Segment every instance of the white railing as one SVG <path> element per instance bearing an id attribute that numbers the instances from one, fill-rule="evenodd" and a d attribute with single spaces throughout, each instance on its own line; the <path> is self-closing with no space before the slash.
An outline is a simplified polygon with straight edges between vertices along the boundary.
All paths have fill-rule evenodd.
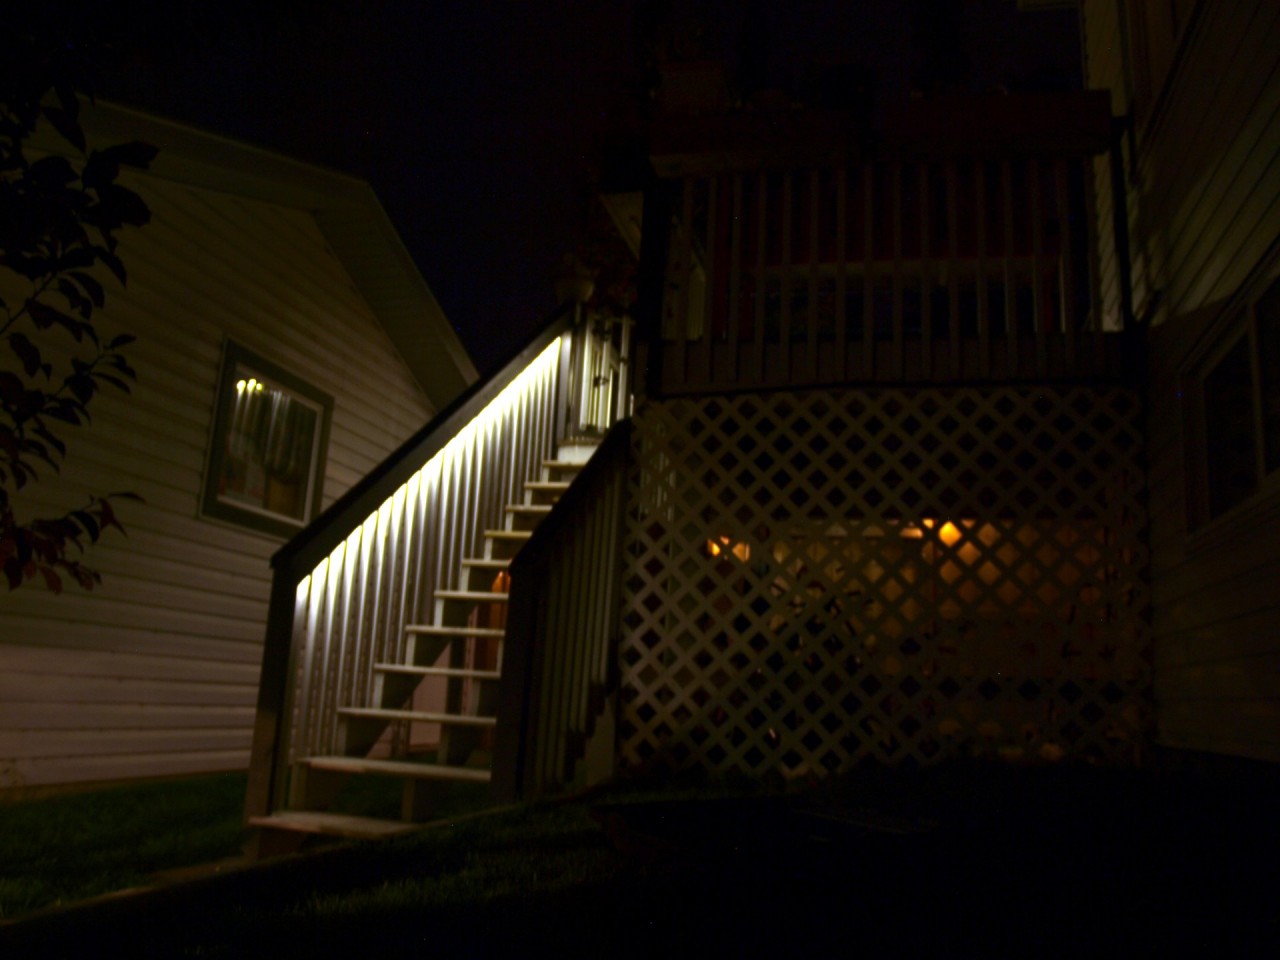
<path id="1" fill-rule="evenodd" d="M 282 805 L 290 763 L 298 758 L 337 750 L 337 707 L 368 702 L 374 663 L 403 660 L 406 626 L 428 620 L 434 591 L 455 586 L 464 557 L 481 555 L 484 530 L 503 527 L 505 505 L 521 500 L 524 482 L 538 478 L 543 460 L 554 456 L 557 442 L 571 428 L 569 384 L 583 376 L 571 368 L 575 333 L 572 311 L 565 307 L 540 335 L 490 379 L 475 386 L 373 471 L 273 558 L 274 574 L 246 807 L 249 816 L 265 815 Z"/>
<path id="2" fill-rule="evenodd" d="M 542 460 L 555 454 L 554 432 L 562 341 L 558 337 L 451 439 L 358 526 L 297 585 L 292 699 L 284 713 L 294 719 L 287 763 L 306 756 L 339 752 L 337 708 L 371 703 L 374 662 L 405 662 L 406 626 L 424 622 L 430 607 L 423 602 L 440 589 L 457 588 L 461 559 L 483 554 L 483 530 L 503 527 L 503 506 L 521 499 L 524 481 L 537 479 Z"/>
<path id="3" fill-rule="evenodd" d="M 879 160 L 821 168 L 693 175 L 672 183 L 661 316 L 650 362 L 658 362 L 662 393 L 858 382 L 943 382 L 1089 376 L 1107 372 L 1114 359 L 1101 333 L 1094 235 L 1086 201 L 1087 157 L 959 158 L 930 161 Z"/>

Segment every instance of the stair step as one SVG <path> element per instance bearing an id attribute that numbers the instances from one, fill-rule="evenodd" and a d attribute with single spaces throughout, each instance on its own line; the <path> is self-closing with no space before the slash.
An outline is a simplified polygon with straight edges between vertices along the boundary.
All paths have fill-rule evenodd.
<path id="1" fill-rule="evenodd" d="M 435 599 L 468 601 L 478 603 L 506 603 L 509 599 L 509 595 L 505 593 L 482 591 L 454 590 L 436 590 Z M 476 628 L 456 628 L 465 631 Z"/>
<path id="2" fill-rule="evenodd" d="M 496 718 L 491 716 L 478 716 L 383 708 L 344 707 L 336 709 L 337 715 L 359 719 L 402 720 L 437 723 L 458 726 L 496 727 Z"/>
<path id="3" fill-rule="evenodd" d="M 461 565 L 465 568 L 469 568 L 499 572 L 507 570 L 512 560 L 504 558 L 468 558 L 461 561 Z"/>
<path id="4" fill-rule="evenodd" d="M 300 761 L 316 769 L 355 774 L 369 774 L 399 776 L 408 778 L 482 782 L 489 782 L 492 777 L 490 769 L 439 765 L 408 761 L 382 760 L 359 757 L 333 756 L 313 756 Z"/>
<path id="5" fill-rule="evenodd" d="M 551 505 L 534 505 L 512 504 L 505 507 L 506 512 L 510 514 L 517 515 L 545 517 L 551 512 Z"/>
<path id="6" fill-rule="evenodd" d="M 375 663 L 373 667 L 374 671 L 426 677 L 427 676 L 440 677 L 463 678 L 491 681 L 497 681 L 501 679 L 501 675 L 499 671 L 464 668 L 454 668 L 427 666 L 418 666 L 394 663 Z"/>
<path id="7" fill-rule="evenodd" d="M 282 811 L 269 816 L 250 817 L 248 822 L 251 826 L 355 839 L 377 839 L 405 834 L 421 828 L 420 824 L 386 820 L 344 814 L 310 811 Z"/>
<path id="8" fill-rule="evenodd" d="M 463 626 L 448 626 L 416 624 L 405 626 L 404 630 L 406 634 L 452 637 L 488 637 L 502 639 L 505 635 L 505 630 L 501 628 L 494 628 Z M 507 594 L 501 594 L 500 597 L 506 598 Z"/>
<path id="9" fill-rule="evenodd" d="M 576 472 L 582 470 L 586 465 L 587 461 L 566 461 L 550 459 L 544 459 L 541 464 L 545 469 L 567 472 Z"/>
<path id="10" fill-rule="evenodd" d="M 568 490 L 570 482 L 548 481 L 527 481 L 524 486 L 526 490 L 532 492 L 555 493 L 562 493 Z"/>
<path id="11" fill-rule="evenodd" d="M 491 529 L 484 531 L 484 536 L 489 539 L 497 540 L 516 541 L 522 541 L 527 540 L 532 536 L 532 531 L 528 530 L 497 530 Z"/>

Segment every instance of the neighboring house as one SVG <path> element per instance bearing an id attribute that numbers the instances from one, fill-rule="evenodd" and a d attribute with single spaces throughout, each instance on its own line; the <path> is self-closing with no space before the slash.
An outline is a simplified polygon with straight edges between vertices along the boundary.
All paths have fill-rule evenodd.
<path id="1" fill-rule="evenodd" d="M 1201 751 L 1277 760 L 1277 505 L 1280 501 L 1278 271 L 1277 15 L 1267 3 L 1162 5 L 1186 16 L 1162 39 L 1154 3 L 1084 4 L 1090 84 L 1112 88 L 1075 95 L 925 97 L 859 115 L 785 109 L 726 110 L 724 95 L 689 96 L 650 130 L 651 181 L 645 184 L 634 347 L 625 323 L 555 321 L 526 351 L 422 431 L 277 557 L 248 807 L 267 851 L 287 832 L 384 833 L 398 828 L 343 813 L 343 778 L 378 773 L 404 780 L 404 820 L 424 814 L 434 780 L 492 781 L 499 797 L 532 797 L 629 769 L 662 767 L 793 779 L 846 771 L 865 761 L 917 764 L 964 758 L 1140 764 Z M 444 731 L 434 752 L 415 751 L 414 728 L 428 723 Z M 635 203 L 613 197 L 624 235 L 636 233 Z M 571 487 L 589 440 L 617 419 Z M 1127 215 L 1114 216 L 1114 187 L 1127 191 Z"/>
<path id="2" fill-rule="evenodd" d="M 65 468 L 18 500 L 20 510 L 63 510 L 83 504 L 87 492 L 131 491 L 143 499 L 117 506 L 127 536 L 109 531 L 85 559 L 104 579 L 91 593 L 70 585 L 55 597 L 38 580 L 0 598 L 0 789 L 246 769 L 273 553 L 476 378 L 474 368 L 368 185 L 356 179 L 128 109 L 101 105 L 85 110 L 84 123 L 91 147 L 141 139 L 160 148 L 150 172 L 126 172 L 122 179 L 150 205 L 151 224 L 123 234 L 120 251 L 128 271 L 127 289 L 109 283 L 100 325 L 104 336 L 126 331 L 138 337 L 127 354 L 138 375 L 129 397 L 107 388 L 93 400 L 91 425 L 68 431 Z"/>
<path id="3" fill-rule="evenodd" d="M 1150 327 L 1148 424 L 1156 742 L 1170 748 L 1280 761 L 1280 7 L 1266 1 L 1145 3 L 1088 0 L 1082 6 L 1087 83 L 1111 92 L 1113 114 L 1121 120 L 1122 164 L 1098 164 L 1097 190 L 1101 217 L 1111 217 L 1117 185 L 1123 189 L 1130 232 L 1128 260 L 1104 249 L 1104 285 L 1108 317 L 1120 318 L 1126 268 L 1131 277 L 1133 316 Z"/>

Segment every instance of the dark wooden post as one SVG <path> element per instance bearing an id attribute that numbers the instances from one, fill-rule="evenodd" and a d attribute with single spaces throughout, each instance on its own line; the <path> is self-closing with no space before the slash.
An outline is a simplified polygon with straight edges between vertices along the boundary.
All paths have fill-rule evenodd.
<path id="1" fill-rule="evenodd" d="M 636 340 L 647 344 L 647 369 L 644 375 L 645 394 L 655 396 L 661 394 L 662 374 L 662 310 L 671 222 L 678 186 L 672 181 L 655 180 L 645 192 L 642 229 L 640 262 L 637 277 Z"/>

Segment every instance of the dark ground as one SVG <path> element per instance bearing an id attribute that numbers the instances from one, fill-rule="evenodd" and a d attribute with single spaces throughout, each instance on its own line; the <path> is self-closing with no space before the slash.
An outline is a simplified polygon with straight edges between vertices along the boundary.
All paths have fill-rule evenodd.
<path id="1" fill-rule="evenodd" d="M 1268 771 L 1214 776 L 1069 768 L 1032 769 L 972 766 L 915 774 L 869 770 L 797 793 L 655 800 L 625 789 L 520 816 L 556 820 L 558 829 L 513 840 L 551 871 L 574 851 L 607 863 L 607 869 L 566 885 L 549 876 L 523 888 L 456 902 L 378 895 L 406 878 L 447 876 L 467 858 L 465 830 L 433 843 L 339 850 L 88 910 L 41 918 L 0 930 L 0 955 L 24 956 L 297 956 L 320 957 L 429 956 L 448 949 L 456 956 L 828 956 L 960 957 L 965 956 L 1269 956 L 1280 946 L 1280 833 L 1275 822 L 1276 777 Z"/>

